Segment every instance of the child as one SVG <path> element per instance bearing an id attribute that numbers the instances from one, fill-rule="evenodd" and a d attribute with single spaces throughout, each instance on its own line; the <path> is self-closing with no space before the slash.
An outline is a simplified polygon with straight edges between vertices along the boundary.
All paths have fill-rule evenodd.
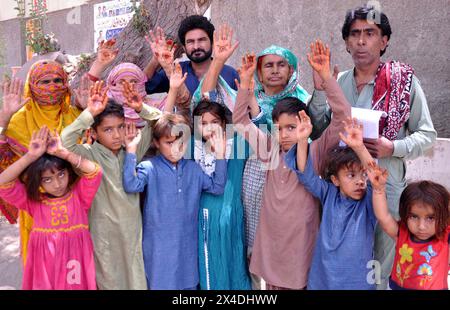
<path id="1" fill-rule="evenodd" d="M 133 132 L 128 131 L 126 142 L 127 147 L 123 175 L 123 182 L 125 190 L 130 193 L 136 193 L 144 191 L 146 184 L 146 198 L 143 217 L 143 227 L 144 233 L 143 242 L 145 269 L 149 289 L 195 289 L 199 283 L 198 266 L 198 215 L 200 204 L 200 199 L 202 192 L 206 192 L 217 195 L 223 195 L 227 176 L 225 154 L 225 140 L 221 137 L 215 136 L 211 137 L 211 144 L 216 154 L 215 172 L 210 176 L 203 172 L 199 165 L 193 161 L 182 158 L 186 149 L 186 135 L 179 131 L 181 125 L 188 126 L 185 118 L 179 115 L 171 114 L 164 114 L 155 125 L 153 132 L 154 142 L 160 154 L 136 166 L 136 146 L 140 138 L 139 134 L 134 138 Z"/>
<path id="2" fill-rule="evenodd" d="M 30 141 L 29 150 L 26 154 L 0 174 L 0 197 L 22 210 L 26 210 L 34 219 L 29 241 L 27 259 L 25 263 L 22 286 L 24 290 L 79 290 L 96 290 L 95 270 L 92 241 L 89 230 L 87 213 L 100 184 L 102 172 L 99 166 L 63 148 L 58 134 L 56 130 L 53 136 L 49 136 L 49 129 L 44 126 L 39 131 L 33 133 Z M 17 179 L 24 170 L 24 184 Z M 81 176 L 78 182 L 74 169 L 78 170 Z"/>
<path id="3" fill-rule="evenodd" d="M 305 104 L 295 98 L 286 98 L 278 101 L 272 113 L 273 120 L 279 129 L 279 139 L 271 145 L 266 134 L 251 123 L 248 113 L 248 104 L 252 97 L 247 80 L 241 82 L 233 117 L 233 121 L 238 132 L 243 134 L 252 147 L 259 159 L 272 163 L 266 173 L 266 181 L 263 194 L 263 201 L 250 266 L 250 272 L 262 278 L 266 281 L 268 289 L 305 289 L 307 282 L 307 275 L 310 265 L 313 247 L 319 224 L 319 208 L 317 200 L 298 181 L 295 173 L 287 168 L 285 159 L 286 153 L 296 142 L 297 113 L 306 108 Z M 316 155 L 313 168 L 318 172 L 325 154 L 338 143 L 339 138 L 337 134 L 340 130 L 344 119 L 350 115 L 350 107 L 346 102 L 344 96 L 337 83 L 331 76 L 329 65 L 329 49 L 324 47 L 319 40 L 316 45 L 312 47 L 312 54 L 308 58 L 311 65 L 322 77 L 329 102 L 334 114 L 332 124 L 322 136 L 311 144 L 311 149 Z M 256 66 L 252 66 L 244 71 L 240 74 L 252 76 Z"/>
<path id="4" fill-rule="evenodd" d="M 250 282 L 247 270 L 247 266 L 245 257 L 243 208 L 241 199 L 242 175 L 246 157 L 244 153 L 245 142 L 240 135 L 234 135 L 227 140 L 226 147 L 227 171 L 227 179 L 224 194 L 219 196 L 206 193 L 202 195 L 200 202 L 201 206 L 199 216 L 199 260 L 200 282 L 200 289 L 226 290 L 251 289 Z M 226 108 L 219 103 L 206 100 L 201 100 L 193 111 L 194 121 L 200 138 L 194 140 L 194 158 L 204 172 L 210 175 L 215 172 L 216 157 L 209 147 L 211 137 L 218 131 L 225 132 L 226 120 Z"/>
<path id="5" fill-rule="evenodd" d="M 409 184 L 401 194 L 399 207 L 400 221 L 396 221 L 388 211 L 386 192 L 387 172 L 371 164 L 369 176 L 373 186 L 373 204 L 375 213 L 382 228 L 390 237 L 396 240 L 395 257 L 389 283 L 390 288 L 394 290 L 405 290 L 409 289 L 420 290 L 448 290 L 447 278 L 449 270 L 449 244 L 450 240 L 449 211 L 449 204 L 450 196 L 447 190 L 442 185 L 429 181 L 422 181 Z"/>
<path id="6" fill-rule="evenodd" d="M 99 163 L 104 172 L 103 181 L 93 203 L 90 213 L 91 231 L 94 244 L 97 284 L 100 289 L 146 289 L 142 249 L 142 219 L 139 204 L 139 196 L 135 194 L 127 194 L 124 190 L 122 184 L 122 174 L 125 152 L 123 147 L 125 124 L 124 111 L 122 106 L 107 98 L 107 89 L 102 90 L 103 82 L 97 82 L 91 89 L 91 96 L 87 107 L 74 122 L 63 131 L 62 138 L 65 147 L 74 152 Z M 140 117 L 149 121 L 156 120 L 162 113 L 156 109 L 143 104 L 141 99 L 132 86 L 130 91 L 127 95 L 127 105 L 133 108 L 138 113 Z M 142 130 L 142 139 L 137 149 L 137 157 L 139 161 L 149 147 L 151 137 L 150 125 L 148 122 Z M 77 144 L 84 131 L 91 127 L 95 141 L 92 145 L 86 144 Z"/>
<path id="7" fill-rule="evenodd" d="M 308 290 L 339 289 L 375 289 L 375 284 L 367 282 L 367 277 L 373 256 L 374 231 L 376 223 L 376 219 L 372 206 L 372 188 L 366 184 L 368 179 L 365 167 L 373 160 L 365 148 L 362 138 L 362 126 L 358 124 L 356 120 L 347 120 L 345 128 L 348 137 L 340 134 L 341 138 L 350 147 L 340 147 L 332 151 L 329 157 L 325 175 L 327 179 L 321 179 L 314 171 L 312 164 L 315 154 L 307 151 L 308 147 L 308 139 L 312 129 L 309 118 L 306 114 L 302 114 L 298 126 L 298 143 L 287 156 L 291 163 L 290 168 L 297 172 L 299 179 L 310 192 L 321 201 L 323 208 L 323 214 L 308 281 Z M 298 162 L 295 166 L 295 156 Z"/>

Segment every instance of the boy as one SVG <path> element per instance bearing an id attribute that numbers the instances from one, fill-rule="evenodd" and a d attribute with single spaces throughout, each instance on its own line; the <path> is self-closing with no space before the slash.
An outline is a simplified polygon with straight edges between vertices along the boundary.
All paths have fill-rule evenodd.
<path id="1" fill-rule="evenodd" d="M 188 126 L 185 118 L 175 114 L 164 114 L 155 125 L 153 135 L 154 142 L 160 154 L 136 166 L 137 161 L 136 151 L 140 135 L 135 138 L 132 132 L 128 134 L 126 139 L 127 151 L 123 174 L 123 184 L 126 192 L 133 193 L 143 192 L 146 186 L 146 198 L 143 216 L 143 244 L 145 268 L 149 289 L 196 289 L 199 282 L 198 267 L 198 216 L 200 205 L 200 198 L 203 191 L 216 195 L 223 195 L 227 177 L 227 164 L 225 158 L 226 143 L 222 137 L 211 137 L 211 144 L 217 157 L 215 172 L 211 176 L 207 175 L 195 161 L 183 159 L 187 144 L 185 140 L 191 135 L 183 135 L 182 126 Z"/>
<path id="2" fill-rule="evenodd" d="M 101 185 L 94 200 L 90 213 L 90 229 L 94 244 L 97 284 L 99 289 L 122 289 L 126 290 L 147 288 L 144 271 L 142 248 L 142 221 L 138 194 L 126 194 L 122 185 L 122 174 L 125 152 L 123 147 L 124 139 L 125 121 L 123 107 L 113 101 L 108 101 L 106 94 L 107 89 L 102 90 L 103 82 L 97 82 L 91 89 L 91 97 L 86 110 L 82 112 L 76 120 L 61 133 L 64 146 L 69 150 L 91 160 L 96 161 L 102 168 L 104 172 Z M 158 119 L 161 114 L 159 110 L 143 105 L 138 96 L 131 96 L 138 101 L 129 100 L 128 104 L 144 119 L 151 121 Z M 137 158 L 141 159 L 150 145 L 151 137 L 150 123 L 142 129 L 142 139 L 137 149 Z M 96 141 L 92 145 L 86 144 L 77 144 L 84 131 L 91 127 L 93 131 L 93 137 Z"/>

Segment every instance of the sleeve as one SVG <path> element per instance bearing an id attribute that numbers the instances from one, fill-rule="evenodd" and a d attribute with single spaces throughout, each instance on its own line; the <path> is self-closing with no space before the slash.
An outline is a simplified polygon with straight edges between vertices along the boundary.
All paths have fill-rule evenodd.
<path id="1" fill-rule="evenodd" d="M 145 86 L 147 94 L 160 93 L 164 93 L 169 91 L 169 85 L 170 87 L 169 81 L 163 69 L 159 69 L 154 75 L 151 80 L 150 80 L 145 83 Z"/>
<path id="2" fill-rule="evenodd" d="M 17 179 L 16 180 L 0 185 L 0 197 L 8 203 L 14 206 L 19 209 L 27 211 L 31 216 L 32 214 L 31 202 L 28 198 L 26 191 L 25 185 Z"/>
<path id="3" fill-rule="evenodd" d="M 145 161 L 136 166 L 137 162 L 136 154 L 126 153 L 124 162 L 123 177 L 123 185 L 125 192 L 130 193 L 134 193 L 143 192 L 148 181 L 148 177 L 151 167 L 151 161 Z"/>
<path id="4" fill-rule="evenodd" d="M 84 131 L 88 129 L 93 124 L 94 120 L 90 111 L 84 110 L 74 122 L 62 130 L 61 139 L 64 147 L 70 151 L 77 154 L 89 159 L 93 159 L 90 152 L 90 145 L 86 144 L 78 144 L 78 143 L 82 137 Z"/>
<path id="5" fill-rule="evenodd" d="M 288 152 L 285 157 L 285 161 L 288 167 L 296 173 L 299 180 L 312 195 L 321 200 L 322 204 L 324 204 L 325 199 L 330 190 L 332 185 L 319 177 L 315 172 L 313 166 L 311 152 L 309 152 L 304 172 L 300 172 L 297 168 L 297 163 L 296 159 L 297 155 L 297 143 Z"/>
<path id="6" fill-rule="evenodd" d="M 201 171 L 202 183 L 202 191 L 215 195 L 222 195 L 224 192 L 227 179 L 227 160 L 216 160 L 216 166 L 215 171 L 210 177 L 208 174 L 204 173 L 202 169 L 197 165 L 199 170 Z"/>
<path id="7" fill-rule="evenodd" d="M 144 104 L 142 111 L 138 114 L 141 118 L 146 120 L 147 122 L 145 126 L 141 131 L 141 139 L 138 145 L 136 153 L 137 155 L 137 159 L 140 161 L 143 157 L 147 151 L 150 146 L 152 139 L 152 127 L 155 122 L 161 117 L 162 113 L 161 111 L 153 107 Z"/>
<path id="8" fill-rule="evenodd" d="M 331 112 L 329 107 L 327 103 L 325 91 L 314 90 L 307 107 L 309 116 L 313 125 L 313 131 L 311 135 L 311 139 L 314 140 L 318 139 L 329 125 L 331 121 Z"/>
<path id="9" fill-rule="evenodd" d="M 366 206 L 369 218 L 374 229 L 377 223 L 377 219 L 374 210 L 372 201 L 373 197 L 373 189 L 369 181 L 368 183 L 366 193 L 366 197 L 364 198 L 366 202 Z"/>
<path id="10" fill-rule="evenodd" d="M 248 103 L 252 95 L 251 91 L 240 89 L 237 94 L 236 103 L 232 116 L 235 130 L 247 140 L 259 159 L 264 162 L 271 160 L 271 153 L 270 148 L 271 146 L 268 135 L 261 130 L 250 120 L 248 110 Z M 277 147 L 279 145 L 273 144 L 272 149 Z"/>
<path id="11" fill-rule="evenodd" d="M 82 175 L 75 186 L 75 190 L 79 196 L 79 199 L 84 209 L 88 210 L 91 206 L 95 196 L 101 184 L 102 178 L 102 171 L 101 167 L 97 164 L 96 165 L 95 171 L 90 174 Z"/>
<path id="12" fill-rule="evenodd" d="M 235 79 L 239 81 L 240 83 L 240 78 L 238 73 L 237 72 L 234 68 L 230 68 L 231 70 L 231 81 L 228 83 L 231 88 L 236 91 L 238 90 L 237 86 L 235 82 Z"/>
<path id="13" fill-rule="evenodd" d="M 401 158 L 413 159 L 423 155 L 424 152 L 432 146 L 437 137 L 430 114 L 425 95 L 418 79 L 413 75 L 413 84 L 410 101 L 410 115 L 407 124 L 407 130 L 409 135 L 402 139 L 394 141 L 394 149 L 393 156 Z"/>
<path id="14" fill-rule="evenodd" d="M 320 137 L 311 144 L 312 153 L 314 154 L 314 159 L 313 163 L 317 173 L 321 171 L 326 158 L 331 150 L 337 146 L 340 140 L 339 133 L 343 131 L 344 129 L 343 121 L 350 117 L 351 117 L 351 107 L 337 81 L 333 78 L 330 78 L 323 83 L 327 98 L 333 114 L 330 124 Z"/>

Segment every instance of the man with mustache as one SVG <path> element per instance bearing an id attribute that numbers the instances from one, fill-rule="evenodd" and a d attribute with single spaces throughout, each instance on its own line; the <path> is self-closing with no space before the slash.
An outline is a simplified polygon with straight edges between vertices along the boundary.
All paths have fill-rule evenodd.
<path id="1" fill-rule="evenodd" d="M 437 136 L 430 114 L 425 95 L 413 70 L 409 65 L 394 61 L 381 62 L 381 56 L 385 53 L 392 32 L 388 17 L 383 13 L 371 6 L 363 6 L 348 11 L 342 29 L 342 34 L 348 52 L 352 57 L 355 67 L 339 75 L 338 81 L 348 101 L 353 107 L 385 111 L 387 116 L 380 121 L 380 131 L 378 139 L 364 139 L 364 143 L 373 157 L 378 159 L 379 166 L 390 171 L 386 190 L 390 213 L 399 220 L 399 198 L 406 185 L 405 175 L 406 169 L 405 161 L 420 156 L 431 147 Z M 377 289 L 386 289 L 395 254 L 395 242 L 377 226 L 375 237 L 374 252 L 375 258 L 380 264 L 379 268 L 375 265 L 374 273 Z M 314 139 L 330 124 L 331 114 L 322 90 L 320 78 L 314 77 L 315 90 L 309 106 L 309 112 L 315 128 Z"/>
<path id="2" fill-rule="evenodd" d="M 185 83 L 192 96 L 199 85 L 200 80 L 204 77 L 210 66 L 212 61 L 212 47 L 213 43 L 214 25 L 205 17 L 198 15 L 192 15 L 183 20 L 180 25 L 178 32 L 179 41 L 184 47 L 186 54 L 190 61 L 186 61 L 180 62 L 184 75 L 187 71 L 187 78 Z M 166 92 L 169 90 L 169 80 L 164 70 L 156 71 L 159 66 L 157 57 L 153 57 L 144 72 L 146 73 L 149 80 L 146 84 L 147 94 Z M 238 73 L 232 67 L 225 65 L 220 74 L 231 88 L 237 90 L 234 80 L 239 80 Z"/>

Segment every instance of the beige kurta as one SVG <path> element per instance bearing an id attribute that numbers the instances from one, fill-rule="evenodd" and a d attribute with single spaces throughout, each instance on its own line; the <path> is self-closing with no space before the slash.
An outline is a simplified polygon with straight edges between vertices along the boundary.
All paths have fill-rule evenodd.
<path id="1" fill-rule="evenodd" d="M 265 133 L 252 124 L 248 116 L 248 103 L 250 99 L 251 93 L 245 90 L 239 90 L 236 107 L 233 116 L 233 123 L 246 125 L 245 129 L 241 128 L 237 130 L 245 132 L 246 138 L 255 151 L 258 147 L 257 156 L 262 160 L 270 160 L 270 165 L 267 171 L 259 223 L 257 230 L 250 267 L 250 272 L 263 278 L 266 282 L 276 286 L 294 289 L 304 288 L 307 284 L 307 276 L 311 263 L 313 251 L 319 226 L 319 201 L 313 197 L 299 181 L 295 172 L 289 169 L 284 162 L 284 154 L 274 140 L 269 141 Z M 331 106 L 334 114 L 330 127 L 324 133 L 321 138 L 311 144 L 310 148 L 313 158 L 314 167 L 317 173 L 328 152 L 338 144 L 339 140 L 338 132 L 343 131 L 342 121 L 351 115 L 351 109 L 337 83 L 334 79 L 329 79 L 324 85 Z"/>
<path id="2" fill-rule="evenodd" d="M 117 156 L 104 146 L 96 142 L 92 145 L 85 144 L 81 145 L 77 143 L 83 132 L 91 126 L 94 120 L 89 111 L 85 110 L 71 125 L 65 128 L 62 134 L 62 140 L 65 147 L 70 150 L 100 164 L 103 170 L 102 183 L 96 195 L 90 211 L 89 221 L 90 229 L 94 245 L 94 250 L 97 285 L 99 289 L 106 290 L 118 289 L 123 290 L 147 289 L 142 250 L 142 220 L 138 194 L 126 194 L 123 188 L 122 178 L 125 149 L 121 150 Z M 138 161 L 142 158 L 151 143 L 151 130 L 148 123 L 142 130 L 142 138 L 137 151 Z M 162 112 L 146 105 L 140 114 L 143 119 L 150 120 L 157 120 Z"/>

